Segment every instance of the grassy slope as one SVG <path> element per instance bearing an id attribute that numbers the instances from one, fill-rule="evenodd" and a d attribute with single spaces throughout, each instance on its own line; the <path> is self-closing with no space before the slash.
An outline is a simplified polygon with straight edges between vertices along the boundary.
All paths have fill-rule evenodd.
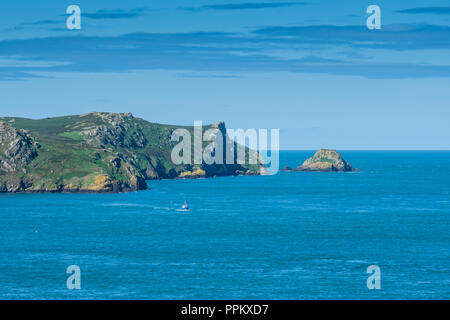
<path id="1" fill-rule="evenodd" d="M 38 156 L 31 164 L 28 168 L 28 175 L 33 177 L 35 186 L 39 187 L 44 186 L 50 189 L 56 188 L 57 184 L 61 183 L 65 180 L 70 181 L 75 180 L 72 178 L 79 178 L 81 186 L 83 179 L 89 179 L 89 175 L 93 173 L 100 173 L 100 169 L 96 163 L 92 161 L 94 153 L 100 151 L 96 148 L 62 135 L 65 131 L 66 126 L 75 124 L 80 118 L 76 116 L 71 117 L 61 117 L 48 119 L 36 120 L 18 118 L 14 118 L 13 126 L 19 129 L 25 129 L 29 131 L 32 136 L 36 138 L 41 147 L 38 150 Z M 11 119 L 6 118 L 7 121 Z"/>

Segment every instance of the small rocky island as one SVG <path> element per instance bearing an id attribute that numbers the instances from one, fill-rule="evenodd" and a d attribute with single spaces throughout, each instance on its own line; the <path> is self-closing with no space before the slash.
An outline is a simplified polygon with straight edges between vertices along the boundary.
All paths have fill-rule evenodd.
<path id="1" fill-rule="evenodd" d="M 321 149 L 314 154 L 314 156 L 306 160 L 302 165 L 295 168 L 286 167 L 282 170 L 287 171 L 292 171 L 315 172 L 344 172 L 359 171 L 359 169 L 353 168 L 349 163 L 344 160 L 339 152 L 335 150 L 325 149 Z"/>

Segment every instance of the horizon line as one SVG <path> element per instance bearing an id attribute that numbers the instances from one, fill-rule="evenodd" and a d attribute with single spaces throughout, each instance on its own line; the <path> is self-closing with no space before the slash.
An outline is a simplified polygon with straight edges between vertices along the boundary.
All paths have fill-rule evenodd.
<path id="1" fill-rule="evenodd" d="M 446 149 L 350 149 L 330 148 L 321 148 L 317 149 L 281 149 L 278 151 L 316 151 L 322 149 L 330 149 L 340 151 L 406 151 L 404 152 L 413 151 L 423 151 L 427 152 L 427 151 L 431 152 L 436 151 L 450 151 L 450 148 Z M 269 150 L 258 150 L 261 151 L 271 151 Z"/>

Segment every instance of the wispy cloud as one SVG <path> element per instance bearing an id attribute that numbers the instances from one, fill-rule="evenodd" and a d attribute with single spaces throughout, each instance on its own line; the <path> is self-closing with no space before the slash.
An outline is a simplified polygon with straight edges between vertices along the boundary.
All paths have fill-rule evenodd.
<path id="1" fill-rule="evenodd" d="M 11 69 L 1 68 L 0 66 L 0 81 L 19 81 L 36 78 L 45 78 L 32 73 L 26 72 L 24 72 L 20 70 L 15 69 Z"/>
<path id="2" fill-rule="evenodd" d="M 182 9 L 190 11 L 218 10 L 248 10 L 261 9 L 280 8 L 298 6 L 304 6 L 309 4 L 305 2 L 262 2 L 260 3 L 241 3 L 210 5 L 205 5 L 200 7 L 188 8 L 182 8 Z"/>
<path id="3" fill-rule="evenodd" d="M 214 78 L 219 79 L 238 78 L 244 78 L 243 76 L 231 74 L 216 74 L 207 72 L 205 73 L 193 73 L 188 72 L 184 73 L 178 73 L 177 75 L 182 78 Z"/>
<path id="4" fill-rule="evenodd" d="M 82 12 L 82 17 L 94 20 L 121 19 L 132 19 L 144 15 L 148 12 L 148 8 L 135 8 L 130 10 L 118 9 L 111 10 L 109 9 L 101 9 L 97 11 L 93 12 Z M 66 23 L 65 19 L 69 14 L 61 14 L 60 17 L 65 17 L 58 19 L 47 19 L 22 23 L 14 27 L 3 30 L 6 31 L 20 31 L 25 30 L 30 27 L 39 27 L 44 28 L 49 31 L 64 31 L 66 27 Z"/>
<path id="5" fill-rule="evenodd" d="M 82 17 L 94 20 L 121 19 L 132 19 L 144 15 L 148 12 L 148 8 L 135 8 L 130 10 L 118 9 L 101 9 L 95 12 L 82 12 Z M 19 31 L 24 30 L 28 27 L 52 27 L 46 30 L 53 31 L 58 31 L 65 30 L 65 19 L 69 14 L 63 14 L 59 16 L 64 18 L 60 19 L 47 19 L 22 23 L 12 28 L 7 29 L 6 31 Z M 61 26 L 61 28 L 55 27 L 59 25 Z"/>
<path id="6" fill-rule="evenodd" d="M 40 60 L 38 61 L 29 59 L 29 60 L 23 58 L 18 56 L 12 56 L 10 57 L 0 57 L 0 67 L 14 68 L 19 67 L 30 68 L 45 68 L 59 66 L 63 65 L 67 65 L 69 63 L 59 62 L 44 61 Z"/>
<path id="7" fill-rule="evenodd" d="M 450 15 L 450 7 L 421 7 L 417 8 L 413 8 L 401 10 L 398 10 L 397 13 L 416 14 L 429 14 L 446 15 Z"/>
<path id="8" fill-rule="evenodd" d="M 399 25 L 386 25 L 378 32 L 373 32 L 362 26 L 344 26 L 322 25 L 291 27 L 282 27 L 278 26 L 261 28 L 253 31 L 253 33 L 263 37 L 268 40 L 271 39 L 279 42 L 293 44 L 302 44 L 314 46 L 325 45 L 341 45 L 353 48 L 366 48 L 405 51 L 410 50 L 435 49 L 450 49 L 450 27 L 448 26 L 417 24 L 403 24 Z"/>
<path id="9" fill-rule="evenodd" d="M 118 9 L 111 10 L 109 9 L 101 9 L 95 12 L 89 13 L 82 13 L 82 16 L 85 17 L 92 19 L 100 20 L 107 19 L 130 19 L 135 18 L 143 15 L 149 10 L 145 8 L 135 8 L 130 10 Z"/>
<path id="10" fill-rule="evenodd" d="M 391 61 L 372 59 L 373 54 L 354 57 L 336 52 L 366 52 L 363 50 L 375 50 L 405 52 L 416 50 L 450 50 L 450 27 L 433 25 L 386 25 L 378 32 L 372 32 L 366 28 L 358 26 L 310 26 L 288 27 L 277 26 L 261 28 L 249 33 L 231 33 L 209 32 L 187 33 L 142 33 L 128 34 L 116 37 L 68 36 L 0 41 L 0 57 L 19 57 L 24 60 L 37 62 L 48 61 L 56 62 L 49 66 L 36 64 L 31 67 L 17 62 L 10 64 L 6 60 L 0 67 L 0 79 L 6 80 L 27 78 L 27 74 L 42 72 L 132 72 L 138 70 L 172 70 L 188 76 L 238 76 L 248 72 L 274 72 L 317 73 L 382 78 L 450 77 L 450 64 L 439 65 L 423 59 L 421 63 Z"/>
<path id="11" fill-rule="evenodd" d="M 37 26 L 41 25 L 43 26 L 50 25 L 54 25 L 64 23 L 64 20 L 40 20 L 38 21 L 22 23 L 20 26 Z"/>

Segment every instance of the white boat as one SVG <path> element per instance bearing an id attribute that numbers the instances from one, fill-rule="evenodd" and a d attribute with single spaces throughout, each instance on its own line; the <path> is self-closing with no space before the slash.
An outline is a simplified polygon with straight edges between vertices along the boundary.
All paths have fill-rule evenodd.
<path id="1" fill-rule="evenodd" d="M 185 201 L 183 205 L 182 206 L 181 211 L 189 211 L 190 210 L 188 205 L 186 201 Z"/>

